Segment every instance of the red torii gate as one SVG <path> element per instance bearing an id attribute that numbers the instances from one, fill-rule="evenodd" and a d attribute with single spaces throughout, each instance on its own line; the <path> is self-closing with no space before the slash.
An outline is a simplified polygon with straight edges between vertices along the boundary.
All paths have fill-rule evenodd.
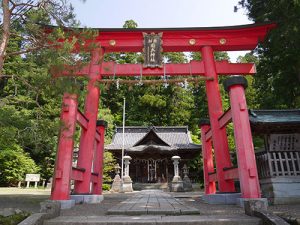
<path id="1" fill-rule="evenodd" d="M 223 113 L 221 98 L 219 90 L 218 75 L 246 75 L 255 73 L 255 67 L 253 63 L 237 64 L 214 60 L 213 51 L 253 50 L 259 42 L 263 40 L 270 29 L 274 28 L 276 24 L 254 24 L 249 25 L 226 27 L 200 28 L 136 29 L 99 29 L 97 38 L 85 41 L 85 46 L 96 43 L 99 47 L 91 51 L 91 62 L 86 66 L 80 69 L 67 67 L 66 70 L 55 76 L 68 76 L 71 70 L 73 76 L 86 76 L 89 80 L 85 105 L 84 114 L 78 111 L 77 95 L 64 93 L 61 120 L 65 125 L 61 129 L 51 196 L 52 200 L 70 201 L 70 183 L 71 179 L 75 180 L 75 194 L 82 197 L 81 201 L 95 201 L 92 199 L 99 197 L 101 193 L 105 123 L 101 121 L 97 122 L 98 108 L 100 93 L 96 83 L 105 76 L 136 76 L 142 74 L 146 76 L 160 76 L 166 74 L 171 76 L 184 75 L 192 75 L 205 76 L 210 121 L 201 123 L 201 133 L 204 162 L 205 194 L 214 194 L 216 190 L 215 182 L 218 181 L 218 191 L 223 192 L 235 192 L 233 179 L 240 178 L 242 198 L 261 198 L 253 146 L 244 91 L 244 87 L 246 87 L 245 78 L 241 77 L 233 77 L 228 79 L 225 87 L 229 92 L 231 105 L 231 109 Z M 165 52 L 192 51 L 200 51 L 202 55 L 202 61 L 192 61 L 187 64 L 165 64 L 163 68 L 144 68 L 140 65 L 134 64 L 119 65 L 112 62 L 103 62 L 104 54 L 111 52 L 142 52 L 143 46 L 143 32 L 152 33 L 163 33 L 163 48 Z M 238 160 L 238 169 L 233 169 L 231 163 L 226 132 L 226 125 L 233 120 Z M 77 167 L 72 169 L 73 139 L 76 121 L 80 124 L 82 129 Z M 212 142 L 215 150 L 216 172 L 214 170 L 212 152 Z"/>

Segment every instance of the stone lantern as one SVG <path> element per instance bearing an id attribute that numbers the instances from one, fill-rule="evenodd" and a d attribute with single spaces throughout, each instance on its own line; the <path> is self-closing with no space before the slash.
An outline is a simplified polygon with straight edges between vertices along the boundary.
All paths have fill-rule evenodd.
<path id="1" fill-rule="evenodd" d="M 119 164 L 116 164 L 114 167 L 115 171 L 115 175 L 119 175 L 120 174 L 120 170 L 121 168 Z"/>
<path id="2" fill-rule="evenodd" d="M 170 159 L 172 159 L 174 167 L 174 176 L 173 178 L 171 187 L 172 191 L 176 192 L 180 192 L 183 191 L 183 182 L 180 176 L 179 175 L 179 169 L 178 164 L 179 166 L 179 160 L 182 159 L 178 156 L 174 156 Z"/>
<path id="3" fill-rule="evenodd" d="M 184 191 L 192 191 L 192 184 L 188 176 L 188 168 L 186 164 L 184 164 L 183 169 L 183 175 L 184 173 L 183 182 L 183 187 Z"/>
<path id="4" fill-rule="evenodd" d="M 121 168 L 119 164 L 116 164 L 114 168 L 115 170 L 115 177 L 114 177 L 111 189 L 111 191 L 115 192 L 119 192 L 120 190 L 121 183 L 121 179 L 119 173 L 120 175 L 120 170 Z"/>
<path id="5" fill-rule="evenodd" d="M 124 161 L 125 169 L 123 179 L 123 190 L 121 191 L 126 192 L 132 192 L 133 190 L 132 185 L 132 181 L 129 175 L 129 170 L 130 160 L 133 159 L 129 156 L 125 156 L 123 157 Z"/>

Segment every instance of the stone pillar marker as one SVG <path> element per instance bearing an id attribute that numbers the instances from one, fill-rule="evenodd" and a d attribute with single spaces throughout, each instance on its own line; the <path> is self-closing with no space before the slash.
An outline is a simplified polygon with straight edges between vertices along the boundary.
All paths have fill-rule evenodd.
<path id="1" fill-rule="evenodd" d="M 183 187 L 184 191 L 192 191 L 192 184 L 188 176 L 188 168 L 186 164 L 184 164 L 183 169 L 183 175 L 184 173 L 183 182 Z"/>
<path id="2" fill-rule="evenodd" d="M 114 177 L 111 189 L 111 191 L 115 192 L 119 192 L 120 190 L 121 183 L 121 179 L 119 173 L 120 175 L 120 170 L 121 168 L 119 164 L 116 164 L 114 168 L 115 170 L 115 177 Z"/>
<path id="3" fill-rule="evenodd" d="M 132 158 L 129 156 L 125 156 L 123 157 L 124 161 L 125 169 L 124 173 L 125 173 L 123 177 L 123 190 L 121 191 L 126 192 L 132 192 L 133 190 L 132 185 L 132 181 L 129 175 L 129 166 L 130 162 L 129 162 Z"/>
<path id="4" fill-rule="evenodd" d="M 182 159 L 178 156 L 174 156 L 170 159 L 172 159 L 174 167 L 174 176 L 172 181 L 171 190 L 175 192 L 179 192 L 183 191 L 183 182 L 180 176 L 179 175 L 179 170 L 178 166 L 179 164 L 179 160 Z"/>

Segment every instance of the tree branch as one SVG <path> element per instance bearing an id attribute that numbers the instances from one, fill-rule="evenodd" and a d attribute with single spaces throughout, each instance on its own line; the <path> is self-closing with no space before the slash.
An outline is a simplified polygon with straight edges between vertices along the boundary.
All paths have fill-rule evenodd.
<path id="1" fill-rule="evenodd" d="M 57 44 L 52 44 L 54 45 L 48 45 L 38 46 L 30 48 L 23 50 L 20 51 L 7 53 L 6 56 L 12 56 L 19 55 L 31 52 L 44 48 L 52 47 L 56 47 L 60 45 Z"/>
<path id="2" fill-rule="evenodd" d="M 10 35 L 10 22 L 11 12 L 9 8 L 9 0 L 4 0 L 2 1 L 3 13 L 3 24 L 2 31 L 3 29 L 0 45 L 0 75 L 2 74 L 2 70 L 3 68 L 5 55 L 6 51 L 6 47 L 7 47 Z"/>

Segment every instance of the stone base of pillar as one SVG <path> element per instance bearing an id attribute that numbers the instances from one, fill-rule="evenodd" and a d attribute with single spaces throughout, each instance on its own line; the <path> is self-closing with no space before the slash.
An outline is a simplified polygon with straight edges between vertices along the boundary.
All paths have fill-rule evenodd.
<path id="1" fill-rule="evenodd" d="M 188 176 L 184 176 L 183 181 L 183 188 L 185 192 L 188 192 L 193 190 L 191 181 L 190 180 Z"/>
<path id="2" fill-rule="evenodd" d="M 235 205 L 238 203 L 238 199 L 242 198 L 241 197 L 241 193 L 218 193 L 214 194 L 207 194 L 202 196 L 203 201 L 209 204 L 222 204 Z"/>
<path id="3" fill-rule="evenodd" d="M 182 192 L 184 191 L 183 186 L 183 182 L 180 176 L 174 176 L 172 181 L 171 184 L 171 191 L 176 192 Z"/>
<path id="4" fill-rule="evenodd" d="M 71 208 L 75 206 L 75 200 L 71 200 L 73 199 L 69 200 L 53 200 L 59 202 L 60 204 L 60 208 L 63 209 L 67 209 Z"/>
<path id="5" fill-rule="evenodd" d="M 72 195 L 70 196 L 72 200 L 74 200 L 76 204 L 81 204 L 85 203 L 89 204 L 100 203 L 104 199 L 103 195 Z"/>
<path id="6" fill-rule="evenodd" d="M 118 175 L 117 174 L 113 180 L 112 186 L 110 190 L 110 191 L 115 192 L 120 192 L 121 180 L 120 176 Z"/>
<path id="7" fill-rule="evenodd" d="M 245 209 L 245 213 L 248 215 L 250 215 L 252 211 L 257 210 L 267 210 L 268 204 L 268 199 L 266 198 L 238 198 L 237 201 L 237 205 Z"/>
<path id="8" fill-rule="evenodd" d="M 121 191 L 126 192 L 133 192 L 132 184 L 132 180 L 131 180 L 130 176 L 124 176 L 123 179 L 123 190 Z"/>

